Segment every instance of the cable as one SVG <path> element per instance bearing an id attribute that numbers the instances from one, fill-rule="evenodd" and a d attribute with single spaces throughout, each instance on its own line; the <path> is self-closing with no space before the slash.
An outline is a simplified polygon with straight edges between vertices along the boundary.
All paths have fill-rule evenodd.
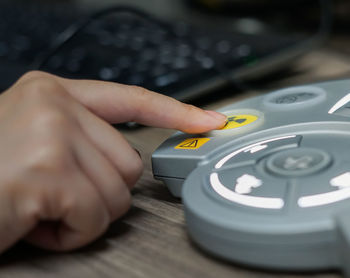
<path id="1" fill-rule="evenodd" d="M 89 24 L 95 20 L 99 18 L 108 14 L 117 13 L 128 13 L 133 14 L 138 16 L 142 19 L 148 22 L 153 23 L 165 29 L 166 25 L 161 21 L 152 16 L 147 13 L 135 8 L 127 6 L 116 6 L 112 6 L 97 12 L 78 22 L 74 24 L 69 27 L 56 38 L 53 42 L 49 50 L 45 53 L 36 59 L 31 68 L 39 69 L 40 70 L 47 62 L 51 57 L 71 40 L 83 29 Z"/>

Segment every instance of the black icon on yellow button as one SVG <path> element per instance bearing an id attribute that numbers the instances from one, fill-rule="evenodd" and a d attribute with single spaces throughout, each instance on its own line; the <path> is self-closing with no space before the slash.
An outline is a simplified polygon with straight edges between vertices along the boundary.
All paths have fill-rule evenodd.
<path id="1" fill-rule="evenodd" d="M 183 141 L 174 148 L 177 149 L 182 149 L 189 150 L 198 149 L 209 141 L 210 141 L 210 138 L 189 138 Z"/>
<path id="2" fill-rule="evenodd" d="M 260 126 L 264 123 L 264 113 L 254 109 L 245 108 L 241 109 L 234 109 L 220 112 L 227 116 L 227 120 L 226 124 L 223 128 L 211 131 L 206 134 L 212 136 L 227 136 L 245 133 Z"/>
<path id="3" fill-rule="evenodd" d="M 258 116 L 249 114 L 239 114 L 237 115 L 228 115 L 227 118 L 227 122 L 225 126 L 220 130 L 223 130 L 232 129 L 244 126 L 252 123 L 258 120 Z"/>

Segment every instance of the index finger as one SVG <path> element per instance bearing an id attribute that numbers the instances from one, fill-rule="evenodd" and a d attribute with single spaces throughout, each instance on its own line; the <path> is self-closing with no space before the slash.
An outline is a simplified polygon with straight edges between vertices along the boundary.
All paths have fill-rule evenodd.
<path id="1" fill-rule="evenodd" d="M 86 107 L 98 116 L 111 123 L 119 123 L 132 121 L 151 126 L 176 129 L 190 133 L 199 133 L 221 128 L 225 125 L 226 120 L 226 116 L 217 112 L 204 110 L 194 106 L 182 103 L 174 99 L 161 94 L 150 91 L 140 87 L 124 85 L 116 83 L 100 81 L 86 80 L 74 80 L 55 77 L 66 90 L 75 98 Z"/>

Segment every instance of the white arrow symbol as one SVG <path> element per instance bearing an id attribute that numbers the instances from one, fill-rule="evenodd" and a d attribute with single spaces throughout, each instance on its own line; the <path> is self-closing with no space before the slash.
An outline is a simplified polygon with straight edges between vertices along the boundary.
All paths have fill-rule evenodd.
<path id="1" fill-rule="evenodd" d="M 345 188 L 350 187 L 350 172 L 346 172 L 330 180 L 330 184 L 335 187 L 339 187 L 339 189 L 341 189 Z"/>

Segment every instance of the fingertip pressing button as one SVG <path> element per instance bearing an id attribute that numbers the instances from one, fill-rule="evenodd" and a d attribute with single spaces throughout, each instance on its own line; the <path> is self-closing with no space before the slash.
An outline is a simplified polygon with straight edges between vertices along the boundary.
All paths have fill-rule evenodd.
<path id="1" fill-rule="evenodd" d="M 209 134 L 215 136 L 238 134 L 240 133 L 247 132 L 261 125 L 264 121 L 264 114 L 258 110 L 250 109 L 238 109 L 234 110 L 230 110 L 222 112 L 221 113 L 227 116 L 227 120 L 226 124 L 223 128 L 216 130 L 210 131 Z"/>

